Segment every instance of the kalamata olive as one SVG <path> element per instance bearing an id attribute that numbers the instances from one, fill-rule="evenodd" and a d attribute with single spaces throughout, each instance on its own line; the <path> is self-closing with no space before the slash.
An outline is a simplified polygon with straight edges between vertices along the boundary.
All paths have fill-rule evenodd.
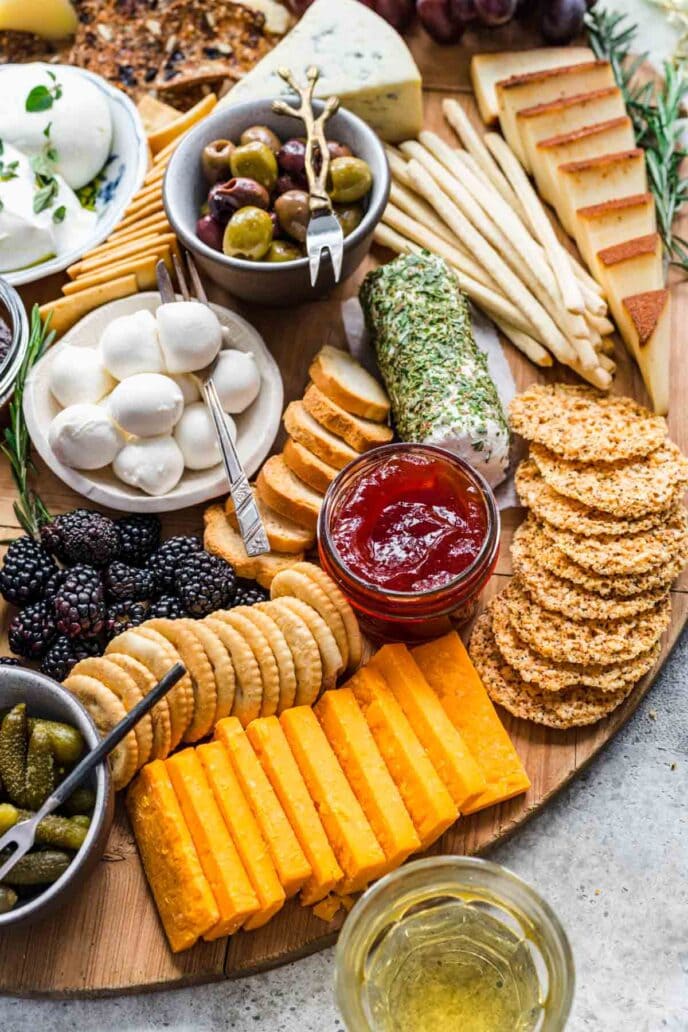
<path id="1" fill-rule="evenodd" d="M 268 127 L 264 125 L 255 125 L 249 127 L 241 133 L 240 144 L 243 145 L 256 141 L 264 143 L 276 155 L 281 146 L 281 141 L 273 131 Z"/>
<path id="2" fill-rule="evenodd" d="M 222 251 L 223 232 L 223 227 L 212 215 L 204 215 L 197 221 L 196 228 L 196 233 L 200 240 L 208 246 L 218 251 Z"/>
<path id="3" fill-rule="evenodd" d="M 212 216 L 223 225 L 227 222 L 237 208 L 233 196 L 226 191 L 227 182 L 222 182 L 214 185 L 209 191 L 207 200 L 208 212 Z"/>
<path id="4" fill-rule="evenodd" d="M 305 167 L 305 152 L 306 148 L 305 143 L 302 139 L 293 138 L 286 141 L 280 149 L 277 155 L 278 163 L 281 171 L 291 175 L 303 174 Z"/>
<path id="5" fill-rule="evenodd" d="M 233 176 L 239 178 L 249 178 L 255 180 L 268 190 L 272 189 L 277 179 L 278 169 L 276 158 L 273 152 L 266 144 L 257 140 L 237 147 L 233 152 L 230 163 Z"/>
<path id="6" fill-rule="evenodd" d="M 282 235 L 282 228 L 279 222 L 278 216 L 275 211 L 268 211 L 272 222 L 273 228 L 273 239 L 276 239 Z"/>
<path id="7" fill-rule="evenodd" d="M 273 263 L 289 261 L 303 257 L 301 249 L 295 244 L 289 241 L 283 240 L 275 240 L 271 245 L 265 257 L 265 261 Z"/>
<path id="8" fill-rule="evenodd" d="M 344 237 L 347 237 L 360 223 L 363 217 L 363 208 L 358 204 L 351 204 L 349 205 L 341 205 L 335 207 L 335 214 L 342 228 Z"/>
<path id="9" fill-rule="evenodd" d="M 275 186 L 275 192 L 278 196 L 290 190 L 308 190 L 307 177 L 303 174 L 297 174 L 293 175 L 283 174 L 278 177 Z"/>
<path id="10" fill-rule="evenodd" d="M 223 251 L 225 255 L 253 260 L 260 260 L 268 251 L 273 239 L 273 227 L 270 214 L 262 209 L 251 206 L 240 209 L 235 213 L 226 226 L 223 239 Z"/>
<path id="11" fill-rule="evenodd" d="M 206 145 L 202 153 L 202 168 L 207 181 L 212 184 L 216 183 L 228 178 L 230 174 L 230 162 L 231 156 L 235 149 L 235 145 L 231 141 L 219 139 Z"/>
<path id="12" fill-rule="evenodd" d="M 235 210 L 248 206 L 253 206 L 267 210 L 270 203 L 270 197 L 268 191 L 260 183 L 253 179 L 245 177 L 234 177 L 222 185 L 222 194 L 228 198 L 234 205 Z"/>
<path id="13" fill-rule="evenodd" d="M 328 140 L 327 145 L 331 161 L 339 157 L 348 157 L 352 156 L 352 151 L 347 145 L 335 140 Z"/>
<path id="14" fill-rule="evenodd" d="M 300 243 L 305 242 L 308 223 L 310 218 L 309 201 L 309 196 L 307 192 L 298 190 L 292 190 L 283 194 L 275 201 L 274 210 L 285 233 Z"/>
<path id="15" fill-rule="evenodd" d="M 349 203 L 361 200 L 370 190 L 372 183 L 372 174 L 368 165 L 364 160 L 354 157 L 340 157 L 333 160 L 330 164 L 329 174 L 330 184 L 329 194 L 334 203 Z"/>

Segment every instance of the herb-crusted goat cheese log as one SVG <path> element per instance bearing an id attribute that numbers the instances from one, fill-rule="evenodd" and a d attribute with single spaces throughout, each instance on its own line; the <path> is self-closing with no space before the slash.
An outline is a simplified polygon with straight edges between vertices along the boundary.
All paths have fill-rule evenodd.
<path id="1" fill-rule="evenodd" d="M 486 357 L 477 347 L 473 336 L 468 302 L 459 289 L 457 280 L 443 260 L 424 251 L 421 255 L 403 255 L 368 274 L 361 287 L 360 299 L 381 372 L 391 400 L 393 417 L 398 435 L 405 441 L 437 444 L 454 452 L 478 469 L 493 486 L 505 478 L 509 456 L 509 429 L 494 383 L 489 376 Z"/>

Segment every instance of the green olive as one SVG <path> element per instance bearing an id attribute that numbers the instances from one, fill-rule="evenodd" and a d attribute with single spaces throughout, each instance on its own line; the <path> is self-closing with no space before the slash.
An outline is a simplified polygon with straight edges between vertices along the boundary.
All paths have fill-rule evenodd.
<path id="1" fill-rule="evenodd" d="M 305 242 L 308 224 L 310 219 L 309 196 L 307 192 L 300 190 L 289 190 L 278 197 L 274 205 L 274 209 L 280 224 L 285 233 L 300 243 Z"/>
<path id="2" fill-rule="evenodd" d="M 285 240 L 274 240 L 271 245 L 265 257 L 265 261 L 275 263 L 290 261 L 304 257 L 299 247 L 295 244 Z"/>
<path id="3" fill-rule="evenodd" d="M 269 213 L 254 206 L 248 206 L 238 210 L 232 217 L 226 227 L 223 239 L 223 251 L 225 255 L 232 257 L 239 257 L 251 260 L 259 260 L 266 255 L 273 240 L 273 224 Z"/>
<path id="4" fill-rule="evenodd" d="M 266 144 L 256 140 L 236 148 L 231 157 L 231 171 L 233 177 L 249 178 L 255 180 L 268 190 L 273 190 L 278 174 L 278 167 L 275 155 Z"/>
<path id="5" fill-rule="evenodd" d="M 329 192 L 331 198 L 334 203 L 347 204 L 361 200 L 370 190 L 372 183 L 372 174 L 368 165 L 364 160 L 354 157 L 344 156 L 336 158 L 330 163 L 329 172 L 331 186 Z"/>
<path id="6" fill-rule="evenodd" d="M 230 163 L 231 156 L 235 149 L 235 145 L 230 140 L 218 139 L 205 146 L 202 153 L 202 166 L 205 177 L 211 185 L 231 177 Z"/>
<path id="7" fill-rule="evenodd" d="M 345 239 L 359 225 L 363 217 L 363 207 L 359 204 L 351 204 L 349 205 L 342 205 L 335 207 L 335 214 L 342 228 Z"/>
<path id="8" fill-rule="evenodd" d="M 265 125 L 255 125 L 249 127 L 241 133 L 240 144 L 243 145 L 256 141 L 263 143 L 275 154 L 281 149 L 281 142 L 275 133 Z"/>

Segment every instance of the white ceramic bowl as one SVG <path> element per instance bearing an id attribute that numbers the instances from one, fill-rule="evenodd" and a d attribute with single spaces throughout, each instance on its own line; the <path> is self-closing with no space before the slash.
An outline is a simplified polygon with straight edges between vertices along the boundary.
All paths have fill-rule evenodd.
<path id="1" fill-rule="evenodd" d="M 23 406 L 27 427 L 35 448 L 48 467 L 65 483 L 90 501 L 116 510 L 130 512 L 166 512 L 205 502 L 228 492 L 228 481 L 222 463 L 203 471 L 186 470 L 174 490 L 163 496 L 149 496 L 117 479 L 109 466 L 97 471 L 79 471 L 59 463 L 48 442 L 49 424 L 61 408 L 49 389 L 49 373 L 51 364 L 64 346 L 95 347 L 105 327 L 115 318 L 132 313 L 144 307 L 154 313 L 161 304 L 158 292 L 146 292 L 106 304 L 80 320 L 37 364 L 29 375 L 25 388 Z M 269 452 L 279 428 L 283 406 L 283 385 L 279 368 L 260 335 L 246 320 L 226 308 L 212 304 L 221 324 L 230 329 L 229 347 L 253 353 L 261 376 L 261 390 L 258 397 L 246 411 L 233 417 L 237 427 L 237 452 L 248 477 L 255 473 Z"/>
<path id="2" fill-rule="evenodd" d="M 134 194 L 142 184 L 147 169 L 149 153 L 145 131 L 136 107 L 125 94 L 94 73 L 73 66 L 48 64 L 47 68 L 56 75 L 66 72 L 71 75 L 77 74 L 86 77 L 106 96 L 111 112 L 113 131 L 111 150 L 108 162 L 98 177 L 96 200 L 97 221 L 90 236 L 76 249 L 57 257 L 28 268 L 2 274 L 4 279 L 15 286 L 33 282 L 63 270 L 78 260 L 84 253 L 100 244 L 112 231 L 121 219 Z M 16 67 L 12 65 L 0 66 L 0 98 L 3 92 L 2 75 Z"/>

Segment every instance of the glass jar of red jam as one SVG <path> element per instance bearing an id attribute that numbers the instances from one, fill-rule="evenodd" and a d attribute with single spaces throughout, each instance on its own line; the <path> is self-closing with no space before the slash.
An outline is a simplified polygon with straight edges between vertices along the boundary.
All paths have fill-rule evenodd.
<path id="1" fill-rule="evenodd" d="M 400 443 L 377 448 L 349 464 L 330 485 L 319 516 L 318 541 L 321 565 L 341 588 L 355 610 L 366 633 L 380 641 L 434 638 L 467 621 L 475 612 L 480 593 L 494 570 L 499 550 L 500 528 L 499 512 L 492 491 L 480 474 L 453 453 L 435 446 Z"/>

